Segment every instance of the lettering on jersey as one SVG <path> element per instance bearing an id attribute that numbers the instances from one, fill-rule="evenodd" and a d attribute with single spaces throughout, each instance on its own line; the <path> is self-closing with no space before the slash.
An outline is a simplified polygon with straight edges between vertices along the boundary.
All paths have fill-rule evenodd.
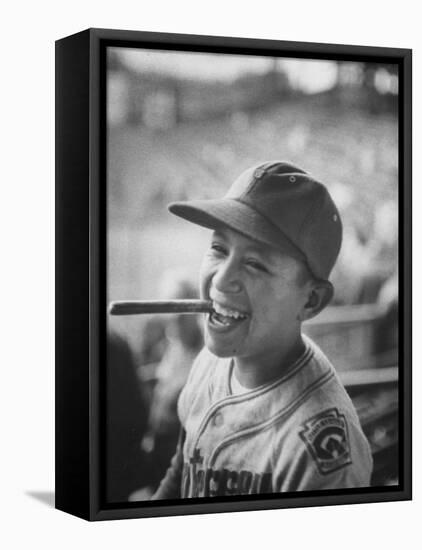
<path id="1" fill-rule="evenodd" d="M 201 467 L 204 461 L 199 449 L 195 449 L 188 462 L 184 463 L 182 478 L 182 498 L 188 497 L 192 498 L 264 493 L 268 493 L 272 492 L 272 473 L 256 473 L 245 470 L 238 471 L 226 469 L 225 468 L 217 470 L 210 468 L 205 469 Z"/>
<path id="2" fill-rule="evenodd" d="M 302 425 L 304 429 L 300 433 L 300 437 L 306 445 L 317 465 L 319 472 L 325 475 L 344 467 L 352 463 L 350 451 L 347 423 L 344 415 L 339 413 L 338 408 L 331 408 L 309 419 Z"/>

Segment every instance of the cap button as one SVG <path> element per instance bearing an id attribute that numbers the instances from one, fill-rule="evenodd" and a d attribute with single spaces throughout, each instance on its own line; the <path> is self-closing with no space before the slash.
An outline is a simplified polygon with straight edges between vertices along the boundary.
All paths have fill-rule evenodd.
<path id="1" fill-rule="evenodd" d="M 290 182 L 292 183 L 296 182 L 296 177 L 294 176 L 290 176 L 289 179 Z"/>
<path id="2" fill-rule="evenodd" d="M 258 167 L 255 171 L 253 175 L 254 178 L 256 179 L 260 179 L 265 173 L 265 167 Z"/>

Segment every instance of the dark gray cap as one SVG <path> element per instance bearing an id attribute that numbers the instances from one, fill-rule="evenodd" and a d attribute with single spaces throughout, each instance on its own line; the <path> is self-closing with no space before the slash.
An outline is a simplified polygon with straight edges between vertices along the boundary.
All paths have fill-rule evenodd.
<path id="1" fill-rule="evenodd" d="M 195 200 L 170 203 L 169 210 L 174 214 L 198 225 L 212 229 L 227 227 L 253 239 L 276 247 L 298 259 L 306 262 L 314 275 L 321 279 L 328 279 L 339 253 L 342 240 L 342 226 L 339 213 L 326 187 L 303 170 L 288 162 L 272 161 L 251 168 L 242 173 L 223 198 L 210 200 Z"/>

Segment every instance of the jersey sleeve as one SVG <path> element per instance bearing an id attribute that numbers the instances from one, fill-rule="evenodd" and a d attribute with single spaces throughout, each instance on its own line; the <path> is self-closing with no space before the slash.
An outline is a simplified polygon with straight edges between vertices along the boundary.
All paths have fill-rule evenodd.
<path id="1" fill-rule="evenodd" d="M 307 419 L 296 428 L 286 442 L 279 458 L 279 469 L 275 485 L 277 492 L 300 491 L 364 487 L 369 487 L 373 463 L 369 445 L 360 427 L 352 416 L 347 417 L 345 413 L 337 408 L 333 407 Z M 291 458 L 285 462 L 282 457 L 287 455 Z"/>

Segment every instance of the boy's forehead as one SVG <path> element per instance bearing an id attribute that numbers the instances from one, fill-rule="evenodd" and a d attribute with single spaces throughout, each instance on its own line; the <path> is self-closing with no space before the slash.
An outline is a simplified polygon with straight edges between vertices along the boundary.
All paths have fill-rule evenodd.
<path id="1" fill-rule="evenodd" d="M 269 244 L 259 241 L 241 233 L 226 227 L 221 227 L 213 231 L 213 237 L 222 239 L 232 245 L 232 246 L 241 248 L 246 251 L 253 252 L 266 257 L 275 261 L 278 259 L 285 259 L 288 257 L 296 261 L 287 250 L 283 250 L 283 247 L 278 248 Z"/>
<path id="2" fill-rule="evenodd" d="M 239 232 L 227 227 L 218 227 L 213 232 L 213 236 L 224 240 L 234 245 L 243 246 L 246 248 L 257 250 L 262 250 L 267 247 L 272 248 L 273 247 L 269 247 L 263 243 Z"/>

